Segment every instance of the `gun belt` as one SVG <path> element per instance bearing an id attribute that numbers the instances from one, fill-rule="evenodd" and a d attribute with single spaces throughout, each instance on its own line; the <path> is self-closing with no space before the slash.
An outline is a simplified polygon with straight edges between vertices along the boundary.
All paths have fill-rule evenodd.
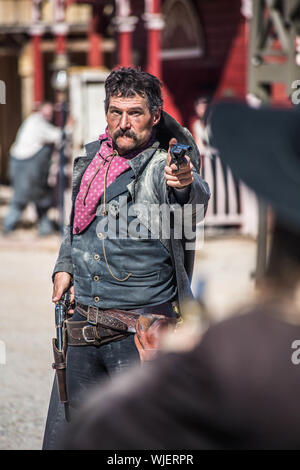
<path id="1" fill-rule="evenodd" d="M 65 320 L 67 330 L 68 346 L 95 345 L 97 346 L 124 338 L 130 334 L 136 332 L 136 324 L 141 314 L 131 311 L 127 311 L 115 309 L 109 309 L 103 310 L 93 306 L 86 307 L 77 304 L 76 309 L 79 313 L 88 319 L 85 321 L 79 321 Z M 165 317 L 164 315 L 152 314 L 142 316 L 150 317 L 154 321 Z"/>
<path id="2" fill-rule="evenodd" d="M 64 323 L 66 323 L 68 343 L 68 346 L 85 346 L 90 345 L 99 346 L 109 342 L 114 341 L 125 338 L 129 334 L 125 333 L 120 333 L 119 331 L 108 329 L 110 328 L 104 328 L 99 325 L 92 325 L 86 321 L 73 321 L 68 320 Z"/>

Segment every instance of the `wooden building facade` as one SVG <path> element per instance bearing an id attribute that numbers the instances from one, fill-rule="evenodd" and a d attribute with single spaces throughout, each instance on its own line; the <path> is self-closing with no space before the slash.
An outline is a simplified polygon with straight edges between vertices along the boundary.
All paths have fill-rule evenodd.
<path id="1" fill-rule="evenodd" d="M 104 68 L 109 70 L 118 65 L 130 65 L 139 66 L 159 76 L 164 84 L 165 108 L 184 124 L 189 126 L 193 111 L 194 98 L 203 93 L 244 97 L 246 92 L 247 58 L 248 41 L 247 21 L 241 13 L 241 0 L 204 0 L 88 0 L 84 1 L 66 0 L 0 0 L 0 79 L 6 84 L 6 105 L 0 105 L 0 177 L 2 182 L 6 181 L 9 148 L 23 118 L 30 113 L 36 104 L 45 100 L 55 101 L 55 93 L 52 85 L 53 65 L 58 54 L 67 54 L 70 65 Z"/>

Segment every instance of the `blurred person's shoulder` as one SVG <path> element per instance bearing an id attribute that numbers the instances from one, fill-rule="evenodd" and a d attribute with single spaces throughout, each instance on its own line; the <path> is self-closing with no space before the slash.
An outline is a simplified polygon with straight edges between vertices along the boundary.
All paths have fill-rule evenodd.
<path id="1" fill-rule="evenodd" d="M 33 112 L 27 116 L 24 120 L 22 124 L 22 127 L 23 129 L 28 128 L 35 128 L 35 126 L 40 126 L 41 123 L 43 123 L 43 118 L 39 112 Z"/>
<path id="2" fill-rule="evenodd" d="M 232 343 L 232 347 L 241 346 L 251 341 L 250 332 L 257 335 L 257 340 L 261 337 L 265 338 L 276 333 L 281 335 L 285 332 L 295 331 L 296 328 L 300 331 L 300 315 L 298 320 L 293 321 L 287 311 L 283 310 L 285 305 L 271 300 L 269 301 L 255 302 L 241 307 L 232 312 L 228 318 L 218 322 L 211 326 L 203 338 L 209 340 L 216 338 L 228 342 L 230 337 L 238 335 L 241 341 L 236 341 Z"/>
<path id="3" fill-rule="evenodd" d="M 264 374 L 266 370 L 271 371 L 273 367 L 277 369 L 287 367 L 291 364 L 291 347 L 294 340 L 300 337 L 300 320 L 290 322 L 290 318 L 277 302 L 257 302 L 242 308 L 234 312 L 231 317 L 210 327 L 194 351 L 195 355 L 205 359 L 216 370 L 221 370 L 224 377 L 227 375 L 228 380 L 243 376 L 247 377 L 246 381 L 250 381 L 257 375 Z"/>

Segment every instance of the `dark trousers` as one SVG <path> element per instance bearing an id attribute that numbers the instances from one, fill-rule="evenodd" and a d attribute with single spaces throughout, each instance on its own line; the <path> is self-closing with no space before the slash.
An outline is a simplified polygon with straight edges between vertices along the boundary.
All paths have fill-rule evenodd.
<path id="1" fill-rule="evenodd" d="M 14 229 L 21 218 L 22 212 L 30 201 L 35 204 L 39 221 L 39 226 L 41 234 L 51 231 L 51 227 L 46 213 L 52 204 L 52 191 L 48 184 L 48 180 L 50 161 L 53 150 L 53 145 L 45 145 L 40 151 L 30 158 L 22 160 L 17 159 L 12 156 L 10 158 L 10 178 L 13 189 L 13 196 L 9 210 L 4 220 L 3 231 L 7 233 Z"/>
<path id="2" fill-rule="evenodd" d="M 117 373 L 122 373 L 140 361 L 138 353 L 134 343 L 134 335 L 132 334 L 124 339 L 106 344 L 99 347 L 91 346 L 73 346 L 68 347 L 67 358 L 67 387 L 71 416 L 84 401 L 88 396 L 90 388 L 113 377 Z M 43 446 L 43 450 L 53 450 L 57 448 L 59 443 L 60 435 L 65 432 L 68 425 L 65 420 L 64 411 L 64 407 L 59 401 L 56 378 L 53 385 L 45 430 Z M 83 320 L 85 319 L 75 311 L 72 321 Z"/>

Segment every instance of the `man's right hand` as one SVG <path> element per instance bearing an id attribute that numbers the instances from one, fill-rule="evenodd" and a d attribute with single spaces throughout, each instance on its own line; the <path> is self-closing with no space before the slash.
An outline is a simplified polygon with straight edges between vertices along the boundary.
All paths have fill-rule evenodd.
<path id="1" fill-rule="evenodd" d="M 72 277 L 69 273 L 63 272 L 57 272 L 54 277 L 52 300 L 55 303 L 59 301 L 64 293 L 65 292 L 70 288 L 70 299 L 71 305 L 74 301 L 74 286 L 70 287 L 72 279 Z M 69 314 L 73 314 L 73 310 L 69 310 Z"/>

